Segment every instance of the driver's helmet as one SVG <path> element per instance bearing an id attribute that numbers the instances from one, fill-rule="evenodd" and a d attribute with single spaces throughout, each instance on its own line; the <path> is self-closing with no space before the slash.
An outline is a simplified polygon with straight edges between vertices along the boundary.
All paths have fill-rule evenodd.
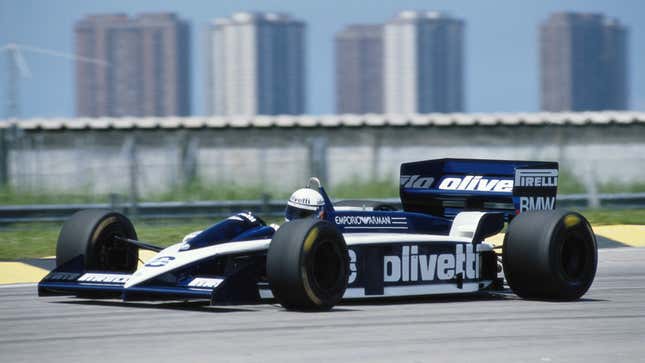
<path id="1" fill-rule="evenodd" d="M 289 198 L 285 212 L 285 220 L 290 221 L 296 219 L 305 218 L 313 216 L 317 217 L 321 217 L 324 205 L 324 200 L 321 194 L 316 190 L 308 188 L 303 188 L 294 192 Z"/>

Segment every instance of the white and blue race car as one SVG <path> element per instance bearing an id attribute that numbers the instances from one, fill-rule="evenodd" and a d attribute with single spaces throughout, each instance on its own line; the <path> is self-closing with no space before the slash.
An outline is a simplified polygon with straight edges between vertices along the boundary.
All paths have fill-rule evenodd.
<path id="1" fill-rule="evenodd" d="M 39 295 L 70 295 L 88 298 L 119 298 L 125 301 L 146 300 L 207 300 L 214 304 L 244 304 L 276 301 L 290 310 L 328 310 L 344 299 L 354 299 L 475 293 L 503 289 L 505 281 L 514 293 L 526 299 L 567 300 L 578 299 L 587 291 L 594 279 L 597 263 L 597 247 L 595 237 L 587 220 L 578 213 L 555 209 L 558 173 L 558 164 L 553 162 L 451 159 L 441 159 L 401 164 L 400 206 L 368 201 L 346 201 L 333 204 L 322 186 L 314 178 L 308 187 L 323 198 L 312 213 L 293 214 L 293 204 L 311 208 L 311 200 L 290 200 L 287 208 L 289 221 L 278 227 L 267 225 L 252 212 L 240 212 L 165 249 L 138 240 L 131 221 L 122 214 L 107 210 L 85 210 L 76 213 L 64 224 L 57 243 L 56 268 L 38 284 Z M 138 249 L 148 249 L 158 253 L 138 269 Z M 503 244 L 496 247 L 485 240 L 501 232 L 508 222 Z"/>

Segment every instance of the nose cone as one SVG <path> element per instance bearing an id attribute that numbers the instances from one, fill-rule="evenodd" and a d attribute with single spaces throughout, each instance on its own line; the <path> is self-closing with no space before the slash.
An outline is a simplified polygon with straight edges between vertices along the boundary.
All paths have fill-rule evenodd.
<path id="1" fill-rule="evenodd" d="M 169 247 L 161 251 L 149 260 L 133 274 L 131 278 L 124 284 L 124 288 L 126 289 L 161 275 L 176 268 L 182 264 L 181 259 L 179 256 L 179 250 L 182 244 L 180 243 Z"/>

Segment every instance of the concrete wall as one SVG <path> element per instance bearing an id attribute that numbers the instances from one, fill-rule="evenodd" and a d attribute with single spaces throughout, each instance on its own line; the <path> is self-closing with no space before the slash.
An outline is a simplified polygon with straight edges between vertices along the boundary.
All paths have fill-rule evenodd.
<path id="1" fill-rule="evenodd" d="M 330 185 L 353 180 L 367 181 L 389 179 L 396 183 L 400 162 L 448 157 L 547 160 L 561 161 L 561 170 L 567 170 L 585 183 L 592 181 L 596 183 L 619 182 L 626 183 L 645 182 L 645 123 L 620 125 L 548 126 L 463 126 L 433 127 L 255 128 L 122 130 L 24 131 L 9 143 L 7 158 L 9 184 L 19 189 L 35 191 L 77 191 L 101 194 L 110 192 L 129 193 L 133 176 L 140 194 L 163 192 L 195 176 L 208 183 L 262 186 L 268 191 L 289 190 L 304 184 L 310 174 L 319 174 Z"/>

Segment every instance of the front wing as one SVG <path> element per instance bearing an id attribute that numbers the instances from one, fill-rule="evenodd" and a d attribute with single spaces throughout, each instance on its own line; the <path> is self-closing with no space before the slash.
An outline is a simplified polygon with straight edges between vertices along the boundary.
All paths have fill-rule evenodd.
<path id="1" fill-rule="evenodd" d="M 167 300 L 208 299 L 222 303 L 256 302 L 260 300 L 257 284 L 262 278 L 265 268 L 264 263 L 269 240 L 233 242 L 190 251 L 181 251 L 181 244 L 171 246 L 163 250 L 133 273 L 121 273 L 110 271 L 88 271 L 83 268 L 83 256 L 79 256 L 49 273 L 38 285 L 39 295 L 72 295 L 91 298 L 119 298 L 125 301 L 142 300 Z"/>

